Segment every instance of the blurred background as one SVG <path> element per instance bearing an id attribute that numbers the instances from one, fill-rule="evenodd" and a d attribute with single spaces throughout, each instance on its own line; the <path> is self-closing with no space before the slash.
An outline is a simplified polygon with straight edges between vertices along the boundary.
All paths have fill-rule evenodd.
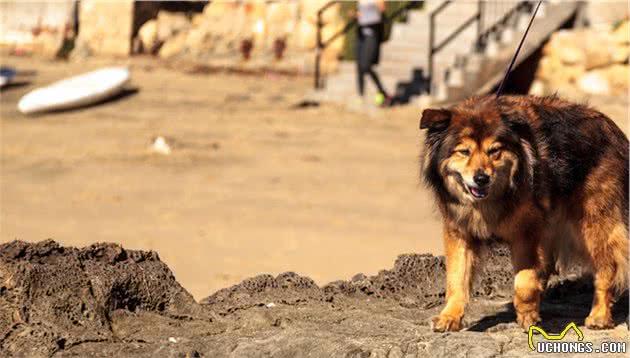
<path id="1" fill-rule="evenodd" d="M 524 1 L 386 1 L 379 61 L 374 68 L 391 97 L 391 106 L 384 107 L 377 88 L 368 79 L 365 99 L 357 95 L 356 2 L 316 0 L 276 1 L 96 1 L 4 1 L 0 2 L 0 64 L 7 79 L 0 91 L 0 241 L 54 239 L 65 245 L 82 246 L 104 241 L 121 243 L 126 248 L 156 250 L 186 288 L 198 299 L 255 274 L 294 271 L 323 283 L 390 267 L 398 254 L 413 252 L 442 253 L 440 221 L 431 199 L 419 179 L 420 133 L 417 126 L 422 109 L 496 91 L 537 3 Z M 546 1 L 542 4 L 507 84 L 506 93 L 561 96 L 597 107 L 627 132 L 629 31 L 627 1 Z M 132 78 L 121 93 L 92 105 L 31 115 L 21 114 L 16 105 L 32 89 L 109 65 L 129 68 Z"/>

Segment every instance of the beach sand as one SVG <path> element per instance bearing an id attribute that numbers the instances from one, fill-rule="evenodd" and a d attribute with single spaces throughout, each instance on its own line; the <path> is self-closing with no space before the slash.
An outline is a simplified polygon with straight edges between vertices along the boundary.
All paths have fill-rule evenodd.
<path id="1" fill-rule="evenodd" d="M 15 107 L 20 97 L 33 88 L 107 64 L 101 59 L 82 63 L 50 62 L 21 58 L 4 58 L 2 64 L 36 72 L 30 84 L 10 87 L 2 92 L 0 103 L 1 130 L 0 243 L 16 239 L 35 241 L 52 238 L 65 245 L 82 246 L 104 241 L 119 243 L 129 249 L 155 250 L 174 272 L 178 281 L 198 299 L 255 274 L 293 271 L 313 278 L 319 285 L 359 273 L 371 274 L 390 265 L 400 253 L 442 253 L 441 225 L 431 199 L 417 176 L 421 134 L 417 128 L 421 109 L 411 106 L 362 114 L 333 105 L 302 109 L 291 108 L 311 89 L 312 78 L 271 75 L 201 74 L 182 73 L 148 59 L 118 60 L 115 64 L 130 64 L 137 93 L 93 107 L 32 117 L 20 114 Z M 155 136 L 164 136 L 173 149 L 167 157 L 147 150 Z"/>
<path id="2" fill-rule="evenodd" d="M 410 106 L 360 113 L 329 104 L 303 109 L 292 108 L 311 89 L 312 78 L 271 75 L 243 75 L 220 73 L 185 73 L 149 59 L 117 60 L 115 64 L 130 64 L 136 93 L 100 105 L 73 111 L 34 116 L 22 116 L 15 107 L 20 97 L 35 87 L 112 63 L 101 60 L 80 63 L 50 62 L 21 58 L 5 58 L 2 64 L 36 72 L 30 84 L 13 86 L 3 91 L 0 100 L 1 145 L 0 208 L 0 243 L 16 239 L 35 241 L 52 238 L 64 245 L 81 247 L 97 242 L 115 242 L 129 249 L 156 250 L 180 283 L 198 299 L 256 274 L 292 271 L 312 278 L 320 285 L 362 272 L 369 275 L 389 266 L 402 253 L 442 253 L 441 224 L 430 195 L 419 180 L 418 164 L 422 135 L 418 129 L 421 108 Z M 628 98 L 592 98 L 589 103 L 613 118 L 627 134 Z M 151 153 L 148 149 L 155 136 L 164 136 L 173 149 L 169 156 Z"/>

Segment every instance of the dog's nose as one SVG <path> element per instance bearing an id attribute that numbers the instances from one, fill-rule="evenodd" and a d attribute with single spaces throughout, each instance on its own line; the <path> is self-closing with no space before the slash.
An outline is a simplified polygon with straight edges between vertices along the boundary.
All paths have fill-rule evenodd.
<path id="1" fill-rule="evenodd" d="M 474 175 L 473 179 L 476 184 L 483 187 L 489 184 L 490 178 L 487 174 L 482 173 L 478 173 Z"/>

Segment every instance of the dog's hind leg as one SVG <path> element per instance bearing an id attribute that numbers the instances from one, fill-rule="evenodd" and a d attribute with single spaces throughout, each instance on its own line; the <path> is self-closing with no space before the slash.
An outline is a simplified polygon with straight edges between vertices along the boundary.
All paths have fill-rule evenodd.
<path id="1" fill-rule="evenodd" d="M 621 223 L 611 225 L 609 219 L 598 223 L 598 225 L 588 225 L 584 232 L 587 245 L 592 265 L 594 280 L 594 291 L 592 307 L 589 315 L 585 320 L 585 325 L 592 329 L 606 329 L 614 327 L 614 323 L 612 319 L 611 308 L 616 296 L 626 286 L 628 261 L 627 232 Z"/>
<path id="2" fill-rule="evenodd" d="M 614 273 L 610 267 L 600 267 L 595 269 L 594 278 L 594 287 L 595 287 L 592 306 L 590 314 L 585 320 L 585 324 L 588 328 L 595 329 L 606 329 L 611 328 L 615 325 L 612 319 L 611 308 L 613 302 L 611 289 Z"/>
<path id="3" fill-rule="evenodd" d="M 464 313 L 465 307 L 468 301 L 472 282 L 474 263 L 476 261 L 479 251 L 479 245 L 462 233 L 445 225 L 444 232 L 444 237 L 446 249 L 447 278 L 446 291 L 446 305 L 439 315 L 432 319 L 432 326 L 433 330 L 438 332 L 451 331 L 458 331 L 462 328 L 461 323 Z"/>
<path id="4" fill-rule="evenodd" d="M 627 224 L 628 190 L 627 182 L 622 182 L 627 179 L 627 163 L 618 163 L 618 159 L 604 158 L 601 165 L 591 172 L 585 181 L 584 190 L 575 194 L 581 201 L 581 210 L 577 219 L 583 244 L 586 249 L 593 273 L 594 279 L 594 290 L 593 303 L 590 314 L 585 320 L 586 326 L 593 329 L 605 329 L 614 327 L 611 311 L 612 306 L 617 294 L 622 292 L 627 287 L 628 279 L 628 228 Z M 626 166 L 626 177 L 617 174 L 622 164 Z"/>

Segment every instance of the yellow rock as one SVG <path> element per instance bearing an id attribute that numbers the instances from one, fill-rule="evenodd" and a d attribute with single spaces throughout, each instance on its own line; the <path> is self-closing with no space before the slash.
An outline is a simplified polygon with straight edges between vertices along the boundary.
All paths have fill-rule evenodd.
<path id="1" fill-rule="evenodd" d="M 604 69 L 603 70 L 612 88 L 614 94 L 627 94 L 628 88 L 628 79 L 630 75 L 629 69 L 629 65 L 621 65 L 617 64 Z"/>
<path id="2" fill-rule="evenodd" d="M 229 1 L 213 1 L 204 7 L 203 14 L 210 18 L 220 17 L 226 15 L 227 12 L 234 9 L 234 7 L 239 5 L 238 3 Z"/>
<path id="3" fill-rule="evenodd" d="M 204 21 L 204 16 L 202 12 L 201 14 L 197 14 L 193 15 L 191 22 L 192 26 L 195 27 L 200 26 Z"/>
<path id="4" fill-rule="evenodd" d="M 545 80 L 547 80 L 553 77 L 555 73 L 562 65 L 558 56 L 547 56 L 540 59 L 539 66 L 536 73 L 536 77 Z"/>
<path id="5" fill-rule="evenodd" d="M 159 52 L 159 56 L 166 59 L 171 58 L 182 53 L 185 48 L 186 43 L 187 33 L 181 32 L 176 35 L 170 38 L 164 43 Z"/>
<path id="6" fill-rule="evenodd" d="M 150 48 L 156 43 L 157 39 L 157 22 L 155 19 L 151 19 L 142 25 L 138 32 L 138 36 L 140 40 L 145 51 Z"/>
<path id="7" fill-rule="evenodd" d="M 626 20 L 612 32 L 613 37 L 617 43 L 622 44 L 626 44 L 630 43 L 630 29 L 629 22 L 630 21 Z"/>
<path id="8" fill-rule="evenodd" d="M 184 43 L 187 50 L 188 49 L 191 55 L 196 56 L 206 52 L 210 52 L 213 48 L 214 43 L 213 42 L 212 34 L 208 30 L 207 26 L 203 26 L 206 24 L 201 25 L 196 27 L 191 30 L 186 34 L 186 38 Z"/>
<path id="9" fill-rule="evenodd" d="M 584 32 L 583 43 L 583 47 L 585 51 L 586 60 L 585 64 L 587 70 L 606 66 L 613 63 L 612 55 L 615 45 L 614 39 L 610 33 L 599 31 Z"/>
<path id="10" fill-rule="evenodd" d="M 581 77 L 578 81 L 578 86 L 580 90 L 584 92 L 589 94 L 602 95 L 610 95 L 611 91 L 611 86 L 608 78 L 605 73 L 601 70 L 594 70 L 588 72 Z"/>
<path id="11" fill-rule="evenodd" d="M 181 32 L 185 32 L 191 28 L 191 22 L 184 14 L 163 11 L 159 11 L 157 18 L 157 39 L 160 41 L 167 41 L 171 37 Z"/>
<path id="12" fill-rule="evenodd" d="M 612 59 L 613 62 L 618 63 L 627 63 L 630 55 L 630 48 L 626 43 L 625 45 L 621 45 L 614 47 L 614 48 L 611 55 Z"/>
<path id="13" fill-rule="evenodd" d="M 561 60 L 564 64 L 571 65 L 581 64 L 585 62 L 585 55 L 584 51 L 580 48 L 576 46 L 564 46 L 566 47 L 561 47 L 557 49 L 558 54 Z"/>
<path id="14" fill-rule="evenodd" d="M 537 80 L 534 80 L 529 90 L 529 94 L 531 95 L 538 96 L 542 96 L 546 95 L 544 82 L 541 80 L 535 79 Z"/>

